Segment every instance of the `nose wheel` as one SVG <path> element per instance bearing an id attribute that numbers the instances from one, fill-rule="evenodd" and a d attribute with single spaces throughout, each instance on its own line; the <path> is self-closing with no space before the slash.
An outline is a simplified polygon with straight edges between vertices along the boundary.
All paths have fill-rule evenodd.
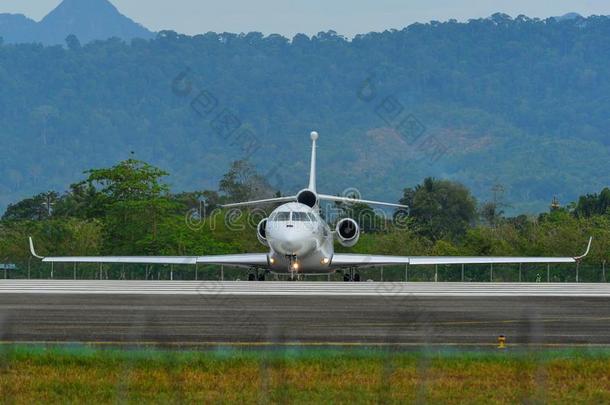
<path id="1" fill-rule="evenodd" d="M 289 271 L 291 275 L 291 279 L 294 280 L 296 275 L 298 279 L 299 264 L 296 255 L 289 255 L 287 257 L 289 261 Z"/>

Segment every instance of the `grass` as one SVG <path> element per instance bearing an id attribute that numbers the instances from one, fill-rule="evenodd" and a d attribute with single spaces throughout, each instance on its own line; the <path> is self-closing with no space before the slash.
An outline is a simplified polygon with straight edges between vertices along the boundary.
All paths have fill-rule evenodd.
<path id="1" fill-rule="evenodd" d="M 0 403 L 173 403 L 194 402 L 217 403 L 333 403 L 449 403 L 610 403 L 610 350 L 554 351 L 483 352 L 439 351 L 405 352 L 377 349 L 339 350 L 333 349 L 245 350 L 228 349 L 200 352 L 149 350 L 103 350 L 84 347 L 71 348 L 15 346 L 0 347 Z"/>

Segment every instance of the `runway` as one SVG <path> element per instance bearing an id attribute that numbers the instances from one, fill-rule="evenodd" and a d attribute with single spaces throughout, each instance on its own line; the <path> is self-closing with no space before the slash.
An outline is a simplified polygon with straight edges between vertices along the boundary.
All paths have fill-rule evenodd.
<path id="1" fill-rule="evenodd" d="M 0 285 L 0 341 L 4 343 L 23 342 L 80 342 L 102 344 L 201 346 L 229 345 L 274 346 L 292 345 L 333 346 L 383 345 L 394 346 L 495 346 L 498 335 L 506 335 L 509 345 L 572 346 L 588 345 L 610 346 L 610 286 L 602 284 L 500 284 L 418 283 L 290 283 L 103 281 L 2 281 Z"/>
<path id="2" fill-rule="evenodd" d="M 562 283 L 434 283 L 374 282 L 349 283 L 341 282 L 239 282 L 229 281 L 225 282 L 215 281 L 109 281 L 87 280 L 78 281 L 66 280 L 0 280 L 0 294 L 14 293 L 21 294 L 76 294 L 87 295 L 94 294 L 117 295 L 151 295 L 261 296 L 374 296 L 387 297 L 430 296 L 471 297 L 475 296 L 486 297 L 507 297 L 511 296 L 528 297 L 610 297 L 610 284 Z"/>

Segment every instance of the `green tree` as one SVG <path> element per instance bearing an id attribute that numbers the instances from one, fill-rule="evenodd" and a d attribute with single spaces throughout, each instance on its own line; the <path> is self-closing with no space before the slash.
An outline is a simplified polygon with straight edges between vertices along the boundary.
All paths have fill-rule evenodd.
<path id="1" fill-rule="evenodd" d="M 606 213 L 610 207 L 610 188 L 605 188 L 598 194 L 589 194 L 580 197 L 574 211 L 575 215 L 579 217 L 589 218 L 595 215 L 602 215 Z"/>
<path id="2" fill-rule="evenodd" d="M 121 254 L 157 254 L 162 249 L 158 239 L 159 225 L 162 219 L 166 217 L 176 209 L 176 204 L 170 198 L 168 186 L 160 181 L 168 173 L 147 163 L 132 158 L 110 168 L 87 170 L 88 177 L 83 183 L 98 190 L 100 200 L 105 212 L 104 239 L 105 252 Z"/>
<path id="3" fill-rule="evenodd" d="M 252 164 L 245 160 L 239 160 L 232 163 L 230 169 L 222 178 L 219 185 L 219 190 L 228 202 L 243 202 L 258 199 L 270 198 L 276 195 L 276 191 L 271 187 L 265 178 L 258 174 Z"/>
<path id="4" fill-rule="evenodd" d="M 368 233 L 369 232 L 377 232 L 388 229 L 391 221 L 381 215 L 368 205 L 361 203 L 335 203 L 335 206 L 338 212 L 337 219 L 350 218 L 354 219 L 360 227 L 361 231 Z"/>
<path id="5" fill-rule="evenodd" d="M 52 191 L 46 193 L 42 193 L 30 198 L 25 199 L 17 203 L 9 205 L 6 211 L 2 217 L 2 220 L 30 220 L 37 221 L 51 218 L 54 213 L 54 206 L 59 202 L 59 193 Z"/>
<path id="6" fill-rule="evenodd" d="M 503 218 L 504 211 L 500 208 L 498 204 L 492 201 L 483 204 L 480 208 L 479 213 L 481 217 L 485 222 L 487 224 L 492 227 L 495 227 Z"/>
<path id="7" fill-rule="evenodd" d="M 426 178 L 422 184 L 415 187 L 405 189 L 403 197 L 399 203 L 410 206 L 410 214 L 413 219 L 419 233 L 433 240 L 448 238 L 460 238 L 474 222 L 476 218 L 476 201 L 467 188 L 461 184 L 445 180 L 439 180 L 432 178 Z"/>
<path id="8" fill-rule="evenodd" d="M 71 185 L 70 191 L 63 195 L 57 202 L 54 208 L 54 217 L 72 217 L 84 219 L 99 219 L 105 217 L 105 199 L 103 195 L 97 191 L 93 184 L 80 182 L 76 184 Z"/>

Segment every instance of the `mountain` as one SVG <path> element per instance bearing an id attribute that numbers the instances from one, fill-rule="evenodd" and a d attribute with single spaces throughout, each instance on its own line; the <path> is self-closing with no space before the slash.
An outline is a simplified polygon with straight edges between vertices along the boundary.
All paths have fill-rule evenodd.
<path id="1" fill-rule="evenodd" d="M 8 14 L 4 13 L 0 15 L 0 35 L 6 43 L 27 42 L 33 42 L 37 40 L 37 36 L 36 31 L 37 27 L 37 23 L 21 14 Z"/>
<path id="2" fill-rule="evenodd" d="M 7 43 L 17 43 L 40 42 L 46 45 L 65 44 L 65 40 L 68 35 L 73 34 L 84 44 L 95 40 L 103 40 L 113 37 L 129 40 L 135 38 L 152 38 L 154 34 L 142 26 L 122 14 L 107 0 L 65 0 L 38 23 L 21 15 L 0 14 L 0 34 Z"/>
<path id="3" fill-rule="evenodd" d="M 554 18 L 558 21 L 563 21 L 572 20 L 580 18 L 584 18 L 583 16 L 578 13 L 574 12 L 570 12 L 572 13 L 567 13 L 561 16 Z"/>
<path id="4" fill-rule="evenodd" d="M 39 24 L 39 35 L 49 43 L 63 44 L 68 34 L 75 34 L 81 42 L 85 43 L 95 40 L 116 37 L 127 40 L 134 38 L 149 38 L 154 35 L 145 28 L 123 15 L 107 0 L 64 0 L 58 7 L 41 20 Z"/>
<path id="5" fill-rule="evenodd" d="M 213 189 L 234 160 L 247 157 L 277 190 L 291 194 L 304 187 L 308 168 L 309 131 L 319 130 L 319 190 L 339 194 L 347 187 L 357 187 L 365 198 L 398 201 L 404 188 L 419 184 L 428 176 L 459 181 L 469 187 L 480 201 L 500 200 L 508 213 L 545 211 L 555 195 L 564 204 L 609 185 L 610 129 L 610 18 L 601 16 L 561 21 L 498 15 L 462 23 L 456 21 L 415 24 L 403 29 L 360 35 L 350 41 L 332 32 L 286 38 L 278 35 L 211 33 L 191 37 L 163 31 L 154 40 L 97 41 L 79 49 L 30 45 L 0 47 L 0 207 L 50 189 L 61 191 L 82 178 L 84 170 L 112 165 L 132 155 L 168 170 L 173 191 Z"/>

